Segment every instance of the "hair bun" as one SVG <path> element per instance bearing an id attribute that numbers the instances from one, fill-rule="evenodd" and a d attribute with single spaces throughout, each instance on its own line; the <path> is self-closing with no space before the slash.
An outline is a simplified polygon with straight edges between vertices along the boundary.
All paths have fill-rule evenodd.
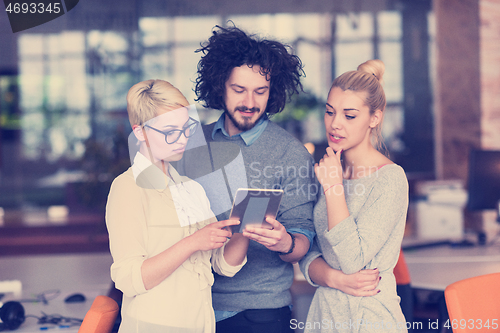
<path id="1" fill-rule="evenodd" d="M 383 76 L 385 72 L 385 66 L 383 62 L 381 60 L 377 59 L 373 59 L 365 62 L 359 65 L 357 69 L 359 71 L 368 73 L 374 75 L 378 80 L 380 84 L 383 84 Z"/>

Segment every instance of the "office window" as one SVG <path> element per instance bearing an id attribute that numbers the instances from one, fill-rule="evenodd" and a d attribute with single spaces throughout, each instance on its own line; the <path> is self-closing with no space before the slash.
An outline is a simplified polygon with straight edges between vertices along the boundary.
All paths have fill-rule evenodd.
<path id="1" fill-rule="evenodd" d="M 194 53 L 210 36 L 214 25 L 225 25 L 229 19 L 238 27 L 250 33 L 279 40 L 290 45 L 303 62 L 306 76 L 301 80 L 306 92 L 290 103 L 286 111 L 274 119 L 304 142 L 324 143 L 325 138 L 323 120 L 324 104 L 333 78 L 371 58 L 381 58 L 386 65 L 385 88 L 388 102 L 383 133 L 390 151 L 402 150 L 404 146 L 399 139 L 403 130 L 402 47 L 401 14 L 395 10 L 375 13 L 287 13 L 248 15 L 178 16 L 139 17 L 135 30 L 110 27 L 106 30 L 64 31 L 57 33 L 20 33 L 18 39 L 19 74 L 16 78 L 19 88 L 19 122 L 9 122 L 20 129 L 20 147 L 11 145 L 19 157 L 14 168 L 2 167 L 1 191 L 6 193 L 17 186 L 20 199 L 13 206 L 31 201 L 27 195 L 31 190 L 25 188 L 51 184 L 60 192 L 50 203 L 64 204 L 67 182 L 88 178 L 107 183 L 116 174 L 126 167 L 116 161 L 129 161 L 125 138 L 130 132 L 126 110 L 126 95 L 130 87 L 141 80 L 152 79 L 167 79 L 184 93 L 189 102 L 193 103 L 196 97 L 193 90 L 200 53 Z M 220 111 L 204 111 L 200 113 L 202 122 L 212 122 L 220 116 Z M 6 186 L 10 174 L 18 171 L 23 181 L 21 185 L 13 181 Z M 39 166 L 36 173 L 29 172 L 26 164 Z M 43 204 L 42 195 L 31 202 L 36 205 Z M 79 174 L 77 178 L 68 179 L 68 173 Z M 7 207 L 4 198 L 0 198 L 0 207 Z"/>
<path id="2" fill-rule="evenodd" d="M 399 103 L 402 99 L 402 57 L 401 38 L 402 34 L 401 15 L 397 12 L 380 12 L 376 16 L 370 13 L 350 14 L 341 14 L 336 16 L 336 34 L 335 55 L 335 76 L 350 70 L 355 70 L 358 65 L 369 59 L 379 58 L 383 61 L 386 67 L 386 71 L 384 75 L 384 87 L 388 103 L 394 102 Z"/>
<path id="3" fill-rule="evenodd" d="M 328 91 L 328 86 L 331 81 L 331 45 L 330 41 L 331 29 L 331 15 L 327 13 L 308 13 L 306 14 L 272 14 L 250 15 L 236 15 L 227 17 L 238 27 L 246 31 L 264 38 L 269 38 L 276 39 L 293 47 L 294 51 L 300 58 L 303 64 L 306 75 L 301 81 L 306 91 L 313 94 L 318 97 L 326 95 Z"/>
<path id="4" fill-rule="evenodd" d="M 358 65 L 365 61 L 374 57 L 374 51 L 373 38 L 374 34 L 373 17 L 370 13 L 359 13 L 357 14 L 352 13 L 348 14 L 340 14 L 335 17 L 336 22 L 335 51 L 335 77 L 347 71 L 355 70 Z"/>
<path id="5" fill-rule="evenodd" d="M 355 70 L 358 65 L 369 59 L 379 58 L 385 63 L 384 84 L 384 90 L 386 94 L 387 104 L 383 127 L 383 135 L 389 151 L 398 152 L 404 150 L 404 145 L 400 138 L 404 128 L 403 89 L 402 70 L 402 24 L 401 13 L 394 11 L 385 11 L 374 14 L 370 13 L 358 13 L 340 14 L 335 16 L 336 27 L 335 46 L 335 77 L 349 70 Z"/>
<path id="6" fill-rule="evenodd" d="M 210 35 L 211 29 L 222 21 L 220 16 L 182 17 L 140 17 L 137 32 L 102 31 L 96 30 L 86 32 L 63 32 L 59 34 L 23 34 L 19 40 L 21 97 L 23 136 L 23 152 L 27 158 L 36 159 L 42 156 L 54 161 L 60 157 L 75 158 L 81 157 L 84 151 L 83 141 L 91 136 L 103 139 L 116 123 L 107 121 L 120 113 L 122 118 L 126 108 L 125 96 L 131 85 L 141 80 L 156 78 L 168 80 L 178 87 L 192 103 L 196 99 L 193 91 L 197 63 L 201 55 L 194 52 Z M 239 15 L 230 16 L 224 19 L 231 20 L 240 28 L 265 37 L 275 38 L 291 45 L 302 60 L 306 74 L 303 83 L 306 91 L 319 99 L 325 100 L 332 79 L 342 72 L 355 69 L 357 65 L 371 58 L 381 58 L 386 65 L 385 88 L 388 102 L 387 119 L 384 133 L 391 142 L 402 129 L 403 112 L 402 107 L 401 16 L 399 12 L 386 11 L 377 13 L 349 13 L 332 15 L 327 13 Z M 319 135 L 312 140 L 319 140 L 323 136 Z"/>
<path id="7" fill-rule="evenodd" d="M 77 158 L 83 154 L 83 147 L 82 142 L 90 133 L 87 110 L 89 105 L 85 67 L 85 43 L 84 34 L 77 32 L 65 32 L 58 34 L 22 34 L 19 39 L 20 97 L 22 137 L 22 155 L 29 160 L 35 160 L 41 158 L 54 161 L 62 157 Z"/>
<path id="8" fill-rule="evenodd" d="M 172 23 L 170 19 L 166 18 L 151 18 L 147 17 L 139 19 L 139 24 L 140 42 L 142 46 L 142 51 L 140 57 L 140 66 L 142 70 L 140 79 L 143 80 L 158 77 L 168 78 L 173 70 L 172 65 L 171 52 L 173 36 L 172 35 Z"/>
<path id="9" fill-rule="evenodd" d="M 384 87 L 388 103 L 402 103 L 403 95 L 402 77 L 403 73 L 402 62 L 402 24 L 401 15 L 397 12 L 382 12 L 377 14 L 379 49 L 379 57 L 384 63 L 386 67 L 386 71 L 384 75 Z"/>
<path id="10" fill-rule="evenodd" d="M 405 147 L 401 137 L 404 131 L 403 85 L 402 44 L 402 18 L 400 13 L 395 11 L 386 11 L 377 14 L 378 39 L 379 43 L 378 48 L 378 57 L 384 62 L 386 69 L 384 76 L 384 90 L 386 94 L 387 104 L 386 113 L 384 118 L 383 131 L 385 142 L 390 152 L 398 153 L 403 151 Z"/>
<path id="11" fill-rule="evenodd" d="M 150 17 L 140 18 L 139 23 L 140 34 L 141 72 L 141 80 L 154 79 L 163 79 L 172 83 L 185 95 L 189 102 L 193 103 L 196 96 L 193 91 L 196 76 L 197 64 L 200 58 L 200 54 L 194 51 L 200 47 L 200 43 L 206 40 L 210 35 L 210 31 L 215 25 L 220 24 L 220 18 L 216 16 L 195 16 L 189 17 L 156 18 Z"/>
<path id="12" fill-rule="evenodd" d="M 100 31 L 94 30 L 87 33 L 87 60 L 90 100 L 95 103 L 94 107 L 104 112 L 108 111 L 123 110 L 126 106 L 126 97 L 132 77 L 135 63 L 135 59 L 132 52 L 131 41 L 132 35 L 128 33 L 109 31 Z"/>

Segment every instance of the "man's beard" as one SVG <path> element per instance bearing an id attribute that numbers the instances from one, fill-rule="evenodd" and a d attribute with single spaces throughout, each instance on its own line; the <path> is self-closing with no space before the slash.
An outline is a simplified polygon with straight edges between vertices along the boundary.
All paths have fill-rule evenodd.
<path id="1" fill-rule="evenodd" d="M 264 113 L 256 120 L 252 123 L 251 119 L 243 118 L 243 122 L 238 122 L 232 114 L 226 110 L 226 113 L 228 117 L 232 123 L 238 130 L 243 132 L 252 129 L 264 114 Z M 236 107 L 233 112 L 240 111 L 246 111 L 248 110 L 254 112 L 260 112 L 260 108 L 256 107 L 250 109 L 244 106 L 240 106 L 242 107 Z"/>

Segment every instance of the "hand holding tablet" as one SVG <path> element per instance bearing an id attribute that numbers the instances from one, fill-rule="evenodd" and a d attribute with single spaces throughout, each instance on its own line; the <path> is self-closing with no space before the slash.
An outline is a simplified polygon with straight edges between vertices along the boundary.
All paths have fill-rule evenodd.
<path id="1" fill-rule="evenodd" d="M 236 193 L 229 219 L 237 219 L 242 222 L 238 225 L 231 226 L 232 233 L 241 233 L 245 229 L 246 225 L 272 229 L 272 226 L 264 220 L 267 217 L 277 218 L 276 217 L 283 193 L 283 190 L 275 189 L 245 189 L 239 188 Z"/>

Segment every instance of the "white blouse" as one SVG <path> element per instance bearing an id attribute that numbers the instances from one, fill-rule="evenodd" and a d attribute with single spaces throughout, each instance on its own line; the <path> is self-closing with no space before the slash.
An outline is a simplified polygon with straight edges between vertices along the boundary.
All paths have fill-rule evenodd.
<path id="1" fill-rule="evenodd" d="M 114 180 L 111 186 L 106 209 L 106 222 L 109 234 L 110 248 L 114 263 L 111 267 L 111 277 L 117 288 L 123 292 L 121 333 L 187 332 L 191 333 L 215 333 L 215 319 L 212 306 L 211 289 L 214 280 L 211 267 L 219 274 L 231 277 L 239 271 L 246 261 L 238 266 L 230 266 L 223 258 L 224 247 L 210 251 L 197 251 L 168 277 L 153 289 L 146 290 L 143 283 L 141 272 L 142 263 L 147 259 L 160 253 L 179 241 L 216 220 L 212 212 L 204 190 L 198 183 L 186 177 L 180 177 L 174 168 L 169 165 L 169 172 L 173 180 L 168 177 L 139 152 L 135 157 L 133 166 Z"/>

